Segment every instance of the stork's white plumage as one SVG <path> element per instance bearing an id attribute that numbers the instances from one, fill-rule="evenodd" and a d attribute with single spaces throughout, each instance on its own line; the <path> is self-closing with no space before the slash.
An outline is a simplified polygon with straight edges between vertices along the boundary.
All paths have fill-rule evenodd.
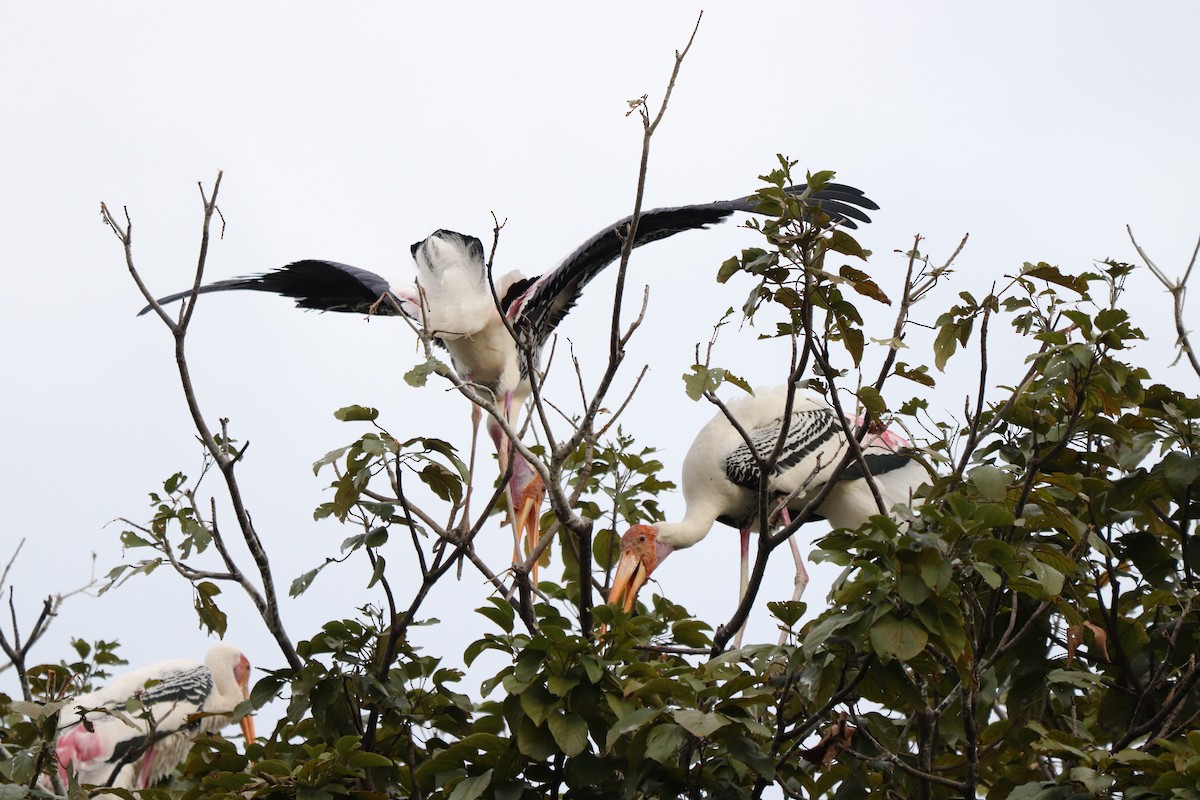
<path id="1" fill-rule="evenodd" d="M 748 541 L 750 529 L 759 529 L 758 511 L 759 469 L 744 439 L 723 413 L 718 413 L 698 434 L 683 461 L 682 488 L 686 509 L 682 521 L 633 526 L 622 538 L 620 558 L 608 600 L 631 610 L 641 586 L 669 554 L 702 541 L 717 521 L 738 528 L 741 535 L 741 592 L 745 593 L 748 571 Z M 772 497 L 788 498 L 787 510 L 801 510 L 831 479 L 847 448 L 844 430 L 833 409 L 819 396 L 796 391 L 784 446 L 767 486 Z M 864 456 L 887 510 L 899 503 L 911 503 L 913 494 L 927 476 L 920 464 L 902 451 L 905 441 L 888 431 L 868 435 L 862 443 Z M 778 441 L 786 414 L 787 386 L 757 389 L 755 394 L 726 404 L 730 412 L 748 434 L 760 456 L 769 456 Z M 816 518 L 826 518 L 833 527 L 857 528 L 880 510 L 860 467 L 852 462 L 838 477 L 838 481 L 816 511 Z M 801 595 L 808 578 L 797 548 L 792 547 L 797 560 L 796 599 Z"/>
<path id="2" fill-rule="evenodd" d="M 411 247 L 418 274 L 415 293 L 402 295 L 402 307 L 423 325 L 426 331 L 447 348 L 455 367 L 464 380 L 488 389 L 510 428 L 517 428 L 521 411 L 532 392 L 532 383 L 509 325 L 517 325 L 522 302 L 541 281 L 529 281 L 516 271 L 497 279 L 493 296 L 481 243 L 477 238 L 441 229 Z M 521 539 L 526 537 L 530 549 L 536 547 L 540 532 L 537 520 L 546 489 L 537 473 L 519 454 L 514 454 L 511 475 L 505 488 L 514 538 L 514 564 L 519 560 Z M 488 430 L 496 448 L 501 473 L 508 472 L 510 448 L 502 424 L 489 417 Z M 470 466 L 474 470 L 474 435 L 481 415 L 477 407 L 472 409 L 473 436 Z M 540 352 L 541 339 L 535 342 L 535 356 Z M 499 312 L 506 308 L 507 325 Z"/>
<path id="3" fill-rule="evenodd" d="M 81 783 L 130 789 L 146 788 L 172 772 L 186 756 L 198 732 L 215 732 L 229 724 L 235 706 L 249 697 L 250 663 L 240 651 L 230 645 L 220 644 L 209 650 L 204 663 L 183 659 L 160 662 L 126 674 L 94 692 L 77 697 L 62 711 L 62 723 L 56 746 L 60 778 L 66 782 L 68 769 L 74 772 Z M 255 740 L 253 720 L 248 714 L 240 723 L 247 744 Z M 126 703 L 135 696 L 141 701 L 144 712 L 126 712 Z M 81 712 L 89 722 L 87 727 L 79 720 Z M 120 718 L 106 710 L 121 712 Z"/>
<path id="4" fill-rule="evenodd" d="M 532 347 L 535 365 L 542 346 L 575 303 L 585 285 L 620 256 L 630 234 L 630 216 L 602 229 L 566 257 L 557 267 L 539 277 L 526 278 L 513 271 L 491 284 L 481 242 L 474 237 L 440 229 L 410 248 L 417 267 L 417 286 L 398 290 L 374 272 L 333 261 L 303 260 L 262 275 L 225 280 L 199 287 L 199 293 L 234 290 L 268 291 L 292 297 L 300 308 L 357 313 L 404 314 L 417 321 L 441 345 L 448 349 L 457 372 L 465 379 L 491 390 L 503 415 L 513 428 L 531 390 L 529 368 L 509 330 L 510 326 Z M 634 247 L 721 222 L 736 212 L 758 212 L 759 198 L 751 196 L 731 200 L 642 211 L 630 245 Z M 854 187 L 831 183 L 814 190 L 802 184 L 787 190 L 824 214 L 818 219 L 850 228 L 871 220 L 862 210 L 879 208 Z M 512 463 L 512 476 L 506 488 L 516 541 L 527 534 L 532 547 L 537 540 L 539 511 L 545 491 L 539 476 L 525 460 L 517 456 Z M 489 431 L 496 444 L 502 472 L 507 470 L 509 445 L 500 425 L 489 419 Z M 160 299 L 162 305 L 192 295 L 188 290 Z M 379 301 L 386 293 L 398 300 L 399 309 Z M 473 409 L 473 419 L 477 427 L 480 411 Z"/>

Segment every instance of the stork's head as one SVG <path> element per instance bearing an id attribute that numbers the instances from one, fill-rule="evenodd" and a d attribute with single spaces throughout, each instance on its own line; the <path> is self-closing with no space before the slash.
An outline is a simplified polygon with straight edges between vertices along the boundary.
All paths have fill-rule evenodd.
<path id="1" fill-rule="evenodd" d="M 228 676 L 232 677 L 236 689 L 235 693 L 240 700 L 248 700 L 250 696 L 251 665 L 246 656 L 235 648 L 226 644 L 219 644 L 211 649 L 206 660 L 206 665 L 213 676 L 214 683 L 220 691 L 222 684 L 228 686 Z M 253 716 L 248 714 L 242 718 L 239 724 L 247 744 L 254 742 L 256 737 Z"/>
<path id="2" fill-rule="evenodd" d="M 624 611 L 628 612 L 633 608 L 638 592 L 653 571 L 673 550 L 671 546 L 658 541 L 658 528 L 650 525 L 635 525 L 621 539 L 619 560 L 608 599 L 609 604 L 619 603 Z"/>

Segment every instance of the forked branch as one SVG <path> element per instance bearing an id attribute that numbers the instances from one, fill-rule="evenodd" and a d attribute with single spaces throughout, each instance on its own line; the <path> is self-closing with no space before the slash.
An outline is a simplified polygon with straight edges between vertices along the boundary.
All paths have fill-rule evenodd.
<path id="1" fill-rule="evenodd" d="M 1198 239 L 1195 249 L 1182 277 L 1177 280 L 1171 280 L 1166 275 L 1145 252 L 1135 239 L 1131 227 L 1127 226 L 1127 231 L 1131 241 L 1139 255 L 1158 281 L 1163 285 L 1172 296 L 1175 326 L 1178 338 L 1177 343 L 1182 355 L 1186 355 L 1194 371 L 1200 377 L 1200 360 L 1191 345 L 1188 331 L 1184 323 L 1183 316 L 1187 284 L 1200 252 L 1200 239 Z"/>
<path id="2" fill-rule="evenodd" d="M 205 448 L 221 472 L 241 533 L 257 568 L 262 585 L 261 595 L 250 594 L 291 669 L 300 670 L 302 662 L 283 626 L 269 560 L 246 507 L 235 474 L 235 467 L 241 452 L 229 447 L 223 435 L 219 441 L 208 425 L 199 405 L 186 357 L 186 335 L 202 281 L 208 253 L 212 218 L 217 211 L 216 201 L 223 173 L 218 172 L 212 191 L 206 195 L 202 186 L 203 222 L 192 295 L 185 303 L 178 321 L 171 320 L 145 284 L 134 262 L 132 222 L 126 209 L 124 225 L 118 221 L 105 204 L 101 203 L 101 213 L 104 220 L 121 242 L 128 271 L 144 297 L 170 331 L 175 342 L 175 360 L 186 402 L 195 427 Z M 221 534 L 214 529 L 214 540 Z"/>

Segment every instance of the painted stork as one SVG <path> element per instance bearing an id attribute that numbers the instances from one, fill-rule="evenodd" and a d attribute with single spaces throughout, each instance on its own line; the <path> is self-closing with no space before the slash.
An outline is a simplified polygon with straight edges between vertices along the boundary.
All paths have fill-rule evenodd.
<path id="1" fill-rule="evenodd" d="M 265 291 L 290 297 L 303 309 L 357 313 L 405 314 L 424 327 L 438 345 L 448 349 L 453 365 L 463 379 L 489 389 L 512 429 L 532 390 L 529 369 L 509 328 L 532 347 L 534 365 L 547 339 L 577 301 L 584 286 L 619 256 L 632 217 L 626 217 L 597 232 L 554 268 L 539 277 L 525 277 L 514 270 L 491 282 L 480 239 L 442 229 L 410 247 L 417 269 L 416 285 L 398 289 L 374 272 L 333 261 L 304 259 L 264 274 L 223 280 L 199 287 L 199 293 L 235 290 Z M 635 247 L 720 222 L 737 212 L 756 212 L 759 201 L 754 195 L 733 200 L 649 210 L 641 213 L 633 243 Z M 513 461 L 507 492 L 516 552 L 526 534 L 531 550 L 536 544 L 544 487 L 534 468 L 518 456 Z M 805 196 L 805 202 L 826 214 L 832 223 L 852 228 L 871 219 L 862 211 L 879 208 L 859 190 L 842 184 L 830 184 Z M 508 471 L 509 447 L 501 425 L 489 419 L 489 432 L 496 445 L 502 474 Z M 160 304 L 181 300 L 192 295 L 189 290 L 161 298 Z M 398 308 L 379 301 L 387 294 L 396 299 Z M 799 196 L 808 189 L 801 184 L 788 191 Z M 473 408 L 473 430 L 478 426 L 479 409 Z"/>
<path id="2" fill-rule="evenodd" d="M 740 597 L 744 596 L 748 581 L 749 531 L 760 528 L 758 516 L 759 469 L 747 443 L 722 412 L 717 414 L 698 434 L 685 457 L 682 470 L 682 488 L 686 509 L 682 521 L 633 526 L 622 538 L 619 559 L 608 601 L 621 604 L 626 613 L 632 609 L 639 589 L 666 557 L 676 550 L 690 547 L 705 538 L 716 521 L 739 529 L 741 554 Z M 845 434 L 834 410 L 820 396 L 795 392 L 784 445 L 767 486 L 774 498 L 787 498 L 780 514 L 787 522 L 787 512 L 801 510 L 827 483 L 847 450 Z M 924 468 L 901 449 L 908 443 L 887 430 L 869 434 L 862 443 L 865 460 L 887 509 L 912 500 L 913 493 L 927 477 Z M 727 409 L 748 434 L 760 456 L 771 454 L 781 433 L 787 407 L 787 386 L 757 389 L 755 394 L 729 403 Z M 828 520 L 833 527 L 858 528 L 879 510 L 859 464 L 851 461 L 838 477 L 838 482 L 817 509 L 815 518 Z M 799 599 L 809 579 L 795 541 L 791 542 L 797 568 L 793 599 Z"/>
<path id="3" fill-rule="evenodd" d="M 198 732 L 216 732 L 230 723 L 230 714 L 238 703 L 249 698 L 250 664 L 245 656 L 231 645 L 218 644 L 209 651 L 203 664 L 187 659 L 163 661 L 124 675 L 94 692 L 75 698 L 64 712 L 56 746 L 59 774 L 65 785 L 68 769 L 73 771 L 81 783 L 129 789 L 147 788 L 172 772 L 187 754 Z M 248 714 L 239 722 L 247 744 L 255 740 L 253 720 Z M 142 712 L 126 711 L 126 702 L 133 698 L 141 700 Z"/>

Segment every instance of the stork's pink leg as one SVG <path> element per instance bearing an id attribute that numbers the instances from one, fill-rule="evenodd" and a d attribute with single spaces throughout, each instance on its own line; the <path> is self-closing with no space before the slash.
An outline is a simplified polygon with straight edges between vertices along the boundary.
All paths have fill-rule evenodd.
<path id="1" fill-rule="evenodd" d="M 130 788 L 144 789 L 149 787 L 149 778 L 152 769 L 156 750 L 156 744 L 149 744 L 141 758 L 136 781 L 136 786 Z"/>
<path id="2" fill-rule="evenodd" d="M 805 566 L 803 557 L 793 535 L 788 540 L 796 566 L 796 574 L 794 578 L 794 587 L 792 601 L 800 601 L 809 581 L 809 577 Z M 791 524 L 789 511 L 786 505 L 779 509 L 779 514 L 785 527 Z"/>
<path id="3" fill-rule="evenodd" d="M 747 594 L 749 575 L 749 545 L 750 531 L 746 528 L 739 530 L 740 538 L 740 569 L 739 606 Z M 740 649 L 747 622 L 743 622 L 735 637 L 734 646 Z"/>
<path id="4" fill-rule="evenodd" d="M 522 563 L 525 552 L 533 552 L 540 538 L 540 511 L 546 489 L 539 475 L 521 455 L 515 453 L 512 460 L 512 473 L 505 487 L 509 510 L 509 520 L 513 530 L 514 544 L 513 564 Z M 499 424 L 489 423 L 489 430 L 497 448 L 501 473 L 508 471 L 509 457 L 509 439 Z M 506 419 L 513 420 L 512 395 L 510 391 L 505 395 L 503 407 Z M 532 580 L 536 583 L 538 566 L 535 561 L 531 571 Z"/>
<path id="5" fill-rule="evenodd" d="M 809 581 L 809 577 L 804 563 L 804 559 L 796 542 L 794 536 L 789 538 L 789 542 L 793 555 L 796 567 L 796 574 L 794 578 L 794 587 L 792 601 L 799 601 L 803 595 Z"/>
<path id="6" fill-rule="evenodd" d="M 513 485 L 523 459 L 518 455 L 513 465 L 513 473 L 505 485 L 505 494 L 509 511 L 509 522 L 513 529 L 514 547 L 512 562 L 516 564 L 523 560 L 520 556 L 520 530 L 516 524 L 516 498 Z M 488 429 L 496 449 L 499 468 L 502 476 L 508 471 L 509 459 L 509 439 L 501 426 L 493 420 L 489 420 Z M 511 422 L 511 393 L 505 393 L 503 408 L 506 419 Z"/>
<path id="7" fill-rule="evenodd" d="M 469 508 L 475 477 L 475 461 L 477 449 L 478 429 L 481 418 L 481 409 L 472 402 L 472 432 L 468 468 L 469 478 L 464 498 L 463 509 L 463 518 L 467 525 L 471 524 L 470 519 Z"/>

